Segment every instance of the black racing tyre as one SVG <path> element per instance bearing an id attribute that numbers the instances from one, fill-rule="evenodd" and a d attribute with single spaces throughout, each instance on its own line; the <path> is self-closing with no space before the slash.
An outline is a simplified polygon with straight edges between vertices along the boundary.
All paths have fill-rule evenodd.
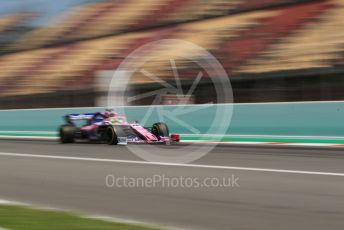
<path id="1" fill-rule="evenodd" d="M 59 130 L 60 142 L 63 143 L 73 143 L 74 141 L 75 134 L 77 131 L 77 127 L 76 127 L 73 125 L 65 124 L 67 125 L 62 125 Z"/>
<path id="2" fill-rule="evenodd" d="M 105 143 L 109 145 L 116 145 L 118 144 L 118 140 L 117 135 L 113 127 L 111 126 L 107 126 L 109 127 L 106 127 L 104 135 L 105 139 Z"/>
<path id="3" fill-rule="evenodd" d="M 161 122 L 160 122 L 153 124 L 153 125 L 151 130 L 154 135 L 159 139 L 161 138 L 159 137 L 169 137 L 169 131 L 168 127 L 165 123 Z"/>

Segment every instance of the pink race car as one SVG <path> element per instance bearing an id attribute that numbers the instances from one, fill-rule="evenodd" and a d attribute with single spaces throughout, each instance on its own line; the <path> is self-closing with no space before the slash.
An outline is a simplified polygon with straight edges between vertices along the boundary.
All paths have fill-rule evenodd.
<path id="1" fill-rule="evenodd" d="M 95 141 L 105 143 L 112 145 L 132 143 L 164 143 L 179 142 L 180 138 L 178 134 L 169 135 L 169 130 L 166 124 L 161 122 L 155 123 L 152 127 L 146 128 L 135 122 L 128 122 L 125 116 L 119 115 L 115 112 L 102 112 L 79 114 L 69 114 L 65 116 L 66 124 L 62 125 L 59 130 L 60 141 L 63 143 L 71 143 L 77 140 L 82 140 Z M 85 123 L 80 126 L 76 125 L 81 122 Z"/>

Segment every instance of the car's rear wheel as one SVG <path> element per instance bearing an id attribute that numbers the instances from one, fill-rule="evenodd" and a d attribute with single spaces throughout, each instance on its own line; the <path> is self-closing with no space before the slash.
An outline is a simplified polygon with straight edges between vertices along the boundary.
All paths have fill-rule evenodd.
<path id="1" fill-rule="evenodd" d="M 62 125 L 59 130 L 60 142 L 63 143 L 73 143 L 74 141 L 75 134 L 77 130 L 77 128 L 75 126 L 67 124 L 68 125 Z"/>
<path id="2" fill-rule="evenodd" d="M 112 126 L 108 126 L 107 128 L 106 126 L 105 133 L 105 143 L 109 145 L 116 145 L 118 144 L 118 140 L 117 135 L 113 127 Z"/>
<path id="3" fill-rule="evenodd" d="M 161 137 L 169 137 L 169 131 L 168 127 L 165 123 L 161 122 L 160 122 L 153 124 L 152 129 L 153 130 L 151 130 L 154 135 L 159 139 L 161 139 Z"/>

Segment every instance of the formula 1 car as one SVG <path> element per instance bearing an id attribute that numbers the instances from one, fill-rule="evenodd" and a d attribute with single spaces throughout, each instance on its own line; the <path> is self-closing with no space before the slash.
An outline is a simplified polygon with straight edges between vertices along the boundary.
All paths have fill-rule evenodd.
<path id="1" fill-rule="evenodd" d="M 169 130 L 166 124 L 161 122 L 155 123 L 152 127 L 146 128 L 135 122 L 128 122 L 125 116 L 119 115 L 117 113 L 105 111 L 107 112 L 102 112 L 78 114 L 69 114 L 64 117 L 66 122 L 67 123 L 59 127 L 59 134 L 61 143 L 72 143 L 78 140 L 82 140 L 95 141 L 112 145 L 120 144 L 125 145 L 128 143 L 164 143 L 168 144 L 172 142 L 177 142 L 181 139 L 178 134 L 169 135 Z M 81 126 L 76 123 L 85 122 Z"/>

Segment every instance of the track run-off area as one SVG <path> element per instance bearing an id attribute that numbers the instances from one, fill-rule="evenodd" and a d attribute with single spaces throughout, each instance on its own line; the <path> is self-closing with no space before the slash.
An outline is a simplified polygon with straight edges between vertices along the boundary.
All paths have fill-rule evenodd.
<path id="1" fill-rule="evenodd" d="M 83 143 L 63 145 L 53 141 L 0 140 L 0 199 L 33 204 L 39 206 L 69 210 L 88 215 L 95 215 L 126 219 L 163 226 L 186 229 L 344 229 L 344 153 L 342 148 L 295 146 L 219 145 L 204 157 L 190 164 L 178 164 L 143 161 L 134 155 L 124 146 L 110 146 L 99 144 L 89 144 Z M 165 178 L 164 183 L 127 186 L 122 178 L 150 179 Z M 230 185 L 202 183 L 215 178 L 220 181 L 224 178 L 231 179 Z M 162 151 L 166 148 L 177 148 L 181 146 L 161 146 Z M 181 183 L 181 179 L 194 181 L 194 183 Z M 114 178 L 121 178 L 121 183 L 114 184 Z M 176 180 L 179 184 L 170 183 L 172 179 Z M 150 146 L 141 146 L 149 150 Z"/>

